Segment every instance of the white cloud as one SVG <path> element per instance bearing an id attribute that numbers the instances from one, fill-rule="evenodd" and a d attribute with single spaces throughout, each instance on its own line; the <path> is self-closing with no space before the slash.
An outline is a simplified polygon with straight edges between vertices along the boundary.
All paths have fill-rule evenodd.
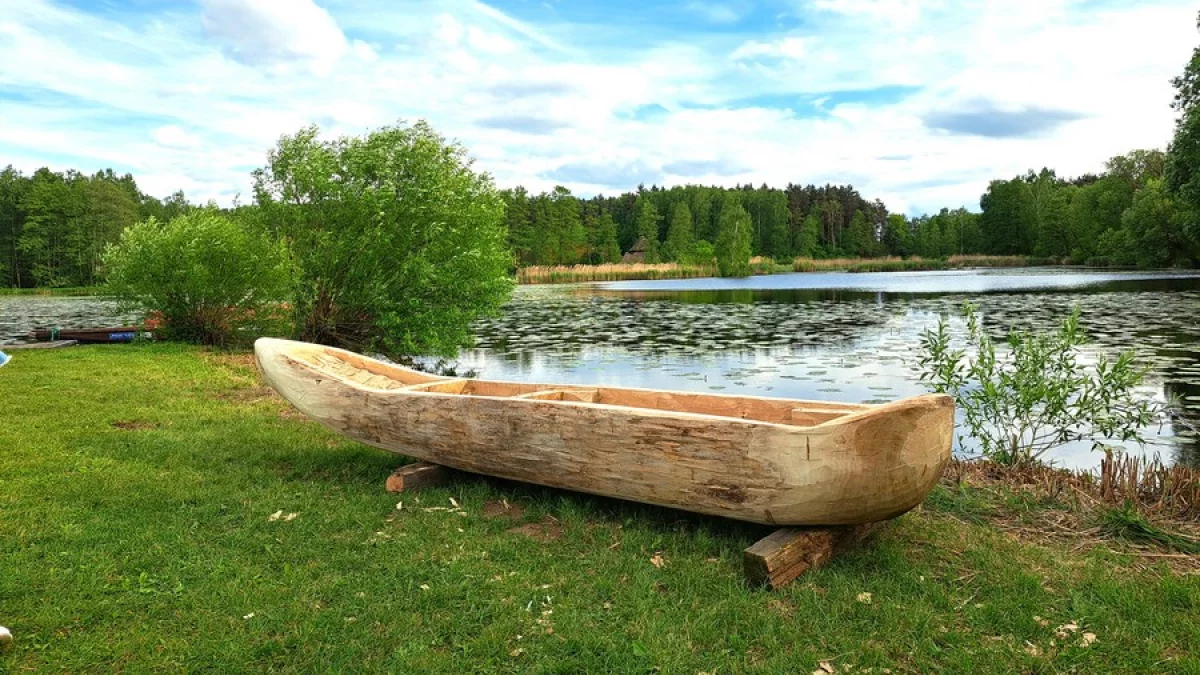
<path id="1" fill-rule="evenodd" d="M 345 36 L 328 12 L 310 0 L 201 0 L 204 9 L 201 19 L 204 29 L 212 36 L 222 41 L 235 57 L 254 65 L 281 66 L 304 60 L 316 74 L 328 74 L 348 47 Z"/>
<path id="2" fill-rule="evenodd" d="M 200 148 L 203 144 L 203 140 L 194 134 L 190 133 L 175 125 L 167 125 L 154 129 L 151 134 L 152 139 L 160 145 L 168 148 L 191 149 Z"/>
<path id="3" fill-rule="evenodd" d="M 752 58 L 760 56 L 766 56 L 799 59 L 806 55 L 806 39 L 798 37 L 786 37 L 772 42 L 765 42 L 753 40 L 745 42 L 731 54 L 731 58 L 735 60 Z"/>
<path id="4" fill-rule="evenodd" d="M 985 0 L 882 3 L 868 0 L 817 0 L 805 3 L 803 20 L 773 20 L 666 38 L 661 30 L 520 20 L 474 0 L 447 0 L 432 7 L 415 3 L 278 3 L 265 0 L 203 0 L 202 8 L 142 15 L 91 14 L 42 0 L 28 0 L 6 9 L 0 28 L 0 89 L 4 102 L 0 149 L 16 166 L 132 170 L 143 188 L 162 196 L 183 187 L 191 198 L 229 200 L 249 192 L 249 173 L 279 136 L 316 121 L 328 133 L 356 133 L 402 119 L 427 118 L 441 133 L 463 142 L 500 184 L 543 190 L 559 183 L 590 193 L 632 189 L 637 182 L 853 182 L 864 196 L 881 198 L 894 210 L 975 206 L 988 180 L 1048 165 L 1067 175 L 1099 170 L 1110 155 L 1141 147 L 1162 147 L 1171 136 L 1170 77 L 1180 71 L 1197 42 L 1193 6 L 1172 0 L 1096 8 L 1069 0 Z"/>
<path id="5" fill-rule="evenodd" d="M 813 6 L 818 9 L 862 19 L 868 19 L 902 27 L 911 26 L 919 18 L 923 5 L 942 5 L 938 2 L 927 0 L 814 0 Z"/>
<path id="6" fill-rule="evenodd" d="M 741 18 L 741 14 L 736 8 L 729 4 L 718 2 L 692 2 L 687 5 L 687 9 L 692 12 L 704 17 L 707 21 L 718 24 L 724 24 L 735 23 Z"/>
<path id="7" fill-rule="evenodd" d="M 435 18 L 435 25 L 434 36 L 447 46 L 454 47 L 458 45 L 461 39 L 464 30 L 461 23 L 452 15 L 443 13 L 439 15 Z"/>

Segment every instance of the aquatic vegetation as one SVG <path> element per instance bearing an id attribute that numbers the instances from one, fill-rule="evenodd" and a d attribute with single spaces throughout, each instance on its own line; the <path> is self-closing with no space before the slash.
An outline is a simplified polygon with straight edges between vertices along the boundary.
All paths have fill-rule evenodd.
<path id="1" fill-rule="evenodd" d="M 922 332 L 921 378 L 933 391 L 953 395 L 964 415 L 968 433 L 979 442 L 983 455 L 1004 465 L 1036 464 L 1052 448 L 1073 441 L 1092 441 L 1096 448 L 1105 440 L 1144 443 L 1141 430 L 1164 413 L 1163 405 L 1140 396 L 1136 390 L 1146 375 L 1129 349 L 1110 359 L 1101 353 L 1093 367 L 1082 362 L 1077 349 L 1088 341 L 1079 324 L 1078 307 L 1065 319 L 1057 332 L 1030 332 L 1010 328 L 1002 351 L 983 329 L 976 308 L 968 303 L 964 308 L 968 329 L 969 349 L 954 349 L 946 320 L 940 317 L 936 328 Z"/>

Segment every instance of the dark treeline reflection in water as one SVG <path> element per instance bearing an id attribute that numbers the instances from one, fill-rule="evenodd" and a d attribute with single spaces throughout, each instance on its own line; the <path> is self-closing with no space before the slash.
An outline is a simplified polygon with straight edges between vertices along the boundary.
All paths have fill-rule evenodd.
<path id="1" fill-rule="evenodd" d="M 1053 331 L 1075 305 L 1082 310 L 1081 322 L 1094 341 L 1080 356 L 1093 361 L 1098 354 L 1134 348 L 1149 369 L 1142 394 L 1152 398 L 1177 397 L 1182 404 L 1178 417 L 1146 430 L 1151 442 L 1137 452 L 1158 453 L 1168 461 L 1196 462 L 1200 416 L 1200 276 L 1088 272 L 1086 276 L 1058 270 L 1041 272 L 917 273 L 832 275 L 804 274 L 745 280 L 690 280 L 610 284 L 605 287 L 521 287 L 500 318 L 478 323 L 476 348 L 462 352 L 458 363 L 492 379 L 629 386 L 858 402 L 882 402 L 926 391 L 918 379 L 920 333 L 946 315 L 959 336 L 965 333 L 960 310 L 966 300 L 979 304 L 986 328 L 999 339 L 1011 327 Z M 1059 465 L 1080 468 L 1097 466 L 1099 458 L 1088 443 L 1076 443 L 1055 451 L 1050 459 Z M 765 279 L 776 286 L 790 278 L 807 288 L 739 288 Z M 834 287 L 812 288 L 817 277 L 822 277 Z M 968 454 L 974 449 L 968 439 L 959 451 Z M 954 285 L 972 289 L 968 293 L 953 292 Z"/>

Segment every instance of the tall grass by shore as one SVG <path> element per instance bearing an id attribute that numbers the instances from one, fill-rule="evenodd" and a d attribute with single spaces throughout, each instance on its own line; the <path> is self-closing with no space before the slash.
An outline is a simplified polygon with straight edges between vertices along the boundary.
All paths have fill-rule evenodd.
<path id="1" fill-rule="evenodd" d="M 875 258 L 847 258 L 817 259 L 798 257 L 793 261 L 792 272 L 823 272 L 834 271 L 857 272 L 882 272 L 917 271 L 988 267 L 992 268 L 1033 266 L 1059 264 L 1055 259 L 1020 256 L 956 255 L 945 259 L 913 257 L 905 258 L 894 256 Z"/>
<path id="2" fill-rule="evenodd" d="M 523 284 L 545 284 L 632 280 L 675 279 L 716 276 L 716 266 L 688 265 L 673 263 L 647 264 L 643 263 L 616 263 L 616 264 L 557 266 L 531 266 L 517 269 L 517 282 Z"/>
<path id="3" fill-rule="evenodd" d="M 943 260 L 917 257 L 845 258 L 819 259 L 798 257 L 789 264 L 777 262 L 770 258 L 757 256 L 750 261 L 752 274 L 758 275 L 794 272 L 882 272 L 954 269 L 976 267 L 1015 267 L 1058 264 L 1057 260 L 1024 256 L 957 255 Z M 686 265 L 675 263 L 646 264 L 642 263 L 614 263 L 616 264 L 557 266 L 530 266 L 517 269 L 516 277 L 519 284 L 546 284 L 633 280 L 678 279 L 715 276 L 717 272 L 715 265 Z"/>

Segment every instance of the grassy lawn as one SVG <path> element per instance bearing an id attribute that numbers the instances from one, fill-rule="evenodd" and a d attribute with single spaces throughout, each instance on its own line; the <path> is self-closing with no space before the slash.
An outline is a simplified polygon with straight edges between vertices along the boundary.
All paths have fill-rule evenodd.
<path id="1" fill-rule="evenodd" d="M 0 375 L 0 620 L 17 638 L 0 660 L 0 672 L 260 671 L 810 673 L 826 662 L 835 673 L 1200 672 L 1200 579 L 1130 555 L 1017 538 L 988 522 L 980 495 L 939 488 L 926 505 L 885 529 L 873 542 L 776 593 L 746 587 L 741 577 L 741 551 L 769 530 L 684 513 L 471 476 L 415 495 L 388 495 L 382 485 L 399 458 L 340 438 L 305 420 L 259 384 L 249 359 L 170 345 L 123 345 L 19 352 Z"/>

